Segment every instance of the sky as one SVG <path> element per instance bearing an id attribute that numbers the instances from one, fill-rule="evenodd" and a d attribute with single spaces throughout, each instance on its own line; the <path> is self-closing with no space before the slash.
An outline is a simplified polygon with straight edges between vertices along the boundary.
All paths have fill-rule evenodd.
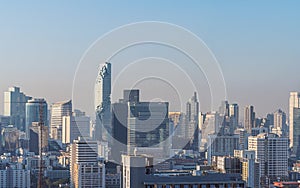
<path id="1" fill-rule="evenodd" d="M 64 1 L 54 0 L 52 1 L 0 1 L 0 113 L 3 113 L 3 93 L 10 86 L 20 86 L 22 91 L 31 96 L 46 98 L 49 104 L 55 102 L 72 98 L 72 86 L 76 69 L 81 58 L 90 45 L 104 34 L 113 29 L 129 23 L 145 21 L 156 21 L 167 22 L 181 26 L 191 31 L 203 40 L 218 60 L 226 83 L 227 97 L 230 103 L 239 103 L 241 109 L 246 105 L 253 104 L 259 117 L 280 108 L 287 111 L 289 91 L 300 91 L 300 44 L 300 23 L 299 1 L 185 1 Z M 88 111 L 84 105 L 78 107 L 84 111 Z M 203 112 L 210 110 L 200 107 Z M 89 99 L 82 98 L 82 103 Z"/>

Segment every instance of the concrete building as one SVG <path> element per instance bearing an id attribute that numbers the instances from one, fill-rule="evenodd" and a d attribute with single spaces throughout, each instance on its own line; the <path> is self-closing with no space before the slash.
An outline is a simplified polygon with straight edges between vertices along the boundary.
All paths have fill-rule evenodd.
<path id="1" fill-rule="evenodd" d="M 284 134 L 281 135 L 287 137 L 288 135 L 288 128 L 286 122 L 286 116 L 285 111 L 284 113 L 281 109 L 277 109 L 279 110 L 275 111 L 273 115 L 274 115 L 274 128 L 278 130 L 282 130 L 280 131 Z"/>
<path id="2" fill-rule="evenodd" d="M 98 147 L 97 142 L 87 138 L 79 137 L 78 140 L 74 140 L 70 147 L 71 159 L 70 158 L 71 186 L 73 188 L 90 187 L 105 188 L 105 165 L 103 160 L 99 160 L 98 155 L 98 150 L 97 152 Z"/>
<path id="3" fill-rule="evenodd" d="M 298 146 L 299 141 L 296 140 L 296 137 L 294 141 L 294 136 L 296 136 L 297 137 L 295 133 L 294 132 L 294 109 L 296 109 L 300 108 L 300 93 L 298 92 L 290 92 L 289 103 L 289 131 L 290 147 L 293 147 L 295 143 L 296 145 L 296 149 Z M 299 133 L 298 135 L 300 135 Z"/>
<path id="4" fill-rule="evenodd" d="M 218 156 L 217 159 L 217 169 L 222 173 L 238 173 L 240 174 L 242 170 L 241 166 L 241 162 L 240 158 L 236 157 L 226 156 Z"/>
<path id="5" fill-rule="evenodd" d="M 17 128 L 12 125 L 10 125 L 8 126 L 3 128 L 1 132 L 2 142 L 2 147 L 4 152 L 15 154 L 16 150 L 19 146 L 19 132 L 20 132 Z"/>
<path id="6" fill-rule="evenodd" d="M 213 173 L 215 174 L 211 174 L 200 176 L 150 176 L 146 176 L 145 180 L 144 181 L 144 185 L 139 187 L 153 188 L 164 187 L 184 188 L 187 187 L 187 188 L 210 187 L 218 187 L 222 188 L 229 187 L 243 188 L 246 187 L 244 182 L 241 178 L 240 174 L 221 174 Z"/>
<path id="7" fill-rule="evenodd" d="M 79 136 L 82 137 L 90 137 L 90 117 L 86 116 L 63 116 L 62 131 L 62 142 L 63 144 L 67 144 L 72 143 L 73 140 L 78 138 Z"/>
<path id="8" fill-rule="evenodd" d="M 252 106 L 246 106 L 244 110 L 244 125 L 245 131 L 246 129 L 248 133 L 251 133 L 251 129 L 254 128 L 255 128 L 256 124 L 255 126 L 255 116 L 254 107 Z"/>
<path id="9" fill-rule="evenodd" d="M 131 187 L 138 188 L 144 188 L 145 186 L 144 184 L 145 176 L 151 174 L 153 169 L 153 158 L 148 156 L 144 156 L 140 155 L 141 156 L 127 155 L 122 155 L 122 163 L 123 169 L 122 178 L 123 188 L 133 188 Z"/>
<path id="10" fill-rule="evenodd" d="M 239 149 L 242 150 L 247 149 L 248 147 L 248 137 L 250 134 L 246 131 L 248 130 L 242 129 L 237 129 L 236 128 L 235 133 L 239 135 Z"/>
<path id="11" fill-rule="evenodd" d="M 234 150 L 237 150 L 239 147 L 239 135 L 222 135 L 212 134 L 208 136 L 208 145 L 207 156 L 208 164 L 211 164 L 213 155 L 214 156 L 233 156 L 234 154 Z"/>
<path id="12" fill-rule="evenodd" d="M 248 150 L 255 151 L 256 155 L 256 158 L 260 164 L 260 180 L 261 186 L 268 186 L 272 182 L 276 181 L 279 177 L 282 180 L 286 180 L 288 176 L 288 138 L 283 137 L 279 137 L 278 135 L 270 133 L 262 133 L 256 136 L 250 136 L 248 139 Z"/>
<path id="13" fill-rule="evenodd" d="M 203 120 L 204 122 L 201 127 L 201 137 L 200 150 L 203 151 L 207 150 L 209 145 L 208 142 L 208 135 L 218 133 L 221 126 L 222 122 L 221 118 L 218 112 L 210 112 L 204 115 L 203 116 Z"/>
<path id="14" fill-rule="evenodd" d="M 56 140 L 62 141 L 62 130 L 63 116 L 71 116 L 72 114 L 72 101 L 70 100 L 67 101 L 57 102 L 53 104 L 52 103 L 51 110 L 50 129 L 50 137 Z"/>
<path id="15" fill-rule="evenodd" d="M 260 174 L 259 163 L 256 161 L 255 156 L 255 151 L 245 150 L 235 150 L 234 152 L 234 156 L 240 158 L 241 162 L 242 170 L 241 175 L 242 173 L 242 179 L 246 182 L 246 186 L 250 188 L 259 188 L 260 186 Z"/>
<path id="16" fill-rule="evenodd" d="M 28 100 L 32 98 L 28 96 L 21 92 L 19 87 L 11 87 L 7 90 L 9 91 L 4 92 L 4 116 L 10 116 L 10 122 L 9 124 L 13 125 L 18 129 L 22 131 L 25 131 L 25 105 Z"/>
<path id="17" fill-rule="evenodd" d="M 13 188 L 17 187 L 20 188 L 30 188 L 30 171 L 25 169 L 21 163 L 15 163 L 5 164 L 1 163 L 0 166 L 0 187 Z"/>

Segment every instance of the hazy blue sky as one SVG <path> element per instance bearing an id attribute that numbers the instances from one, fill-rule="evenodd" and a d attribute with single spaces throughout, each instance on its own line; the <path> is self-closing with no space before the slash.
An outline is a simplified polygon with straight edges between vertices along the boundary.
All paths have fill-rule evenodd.
<path id="1" fill-rule="evenodd" d="M 73 76 L 77 65 L 84 51 L 101 35 L 116 27 L 133 22 L 142 21 L 161 21 L 173 23 L 187 28 L 199 36 L 215 54 L 222 68 L 227 86 L 228 98 L 230 102 L 238 102 L 242 107 L 247 104 L 253 104 L 260 117 L 281 107 L 287 111 L 289 91 L 294 90 L 300 90 L 300 20 L 300 1 L 177 1 L 57 1 L 52 1 L 0 1 L 0 62 L 1 66 L 0 79 L 0 112 L 3 112 L 3 93 L 9 86 L 18 85 L 26 94 L 36 97 L 44 97 L 50 103 L 71 98 Z"/>

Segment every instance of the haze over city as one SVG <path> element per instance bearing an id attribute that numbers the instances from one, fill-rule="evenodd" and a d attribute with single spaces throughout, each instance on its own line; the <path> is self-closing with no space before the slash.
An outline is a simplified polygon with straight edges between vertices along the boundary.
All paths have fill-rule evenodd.
<path id="1" fill-rule="evenodd" d="M 287 0 L 247 1 L 157 1 L 36 1 L 0 1 L 0 187 L 37 188 L 49 187 L 80 188 L 90 187 L 101 188 L 267 188 L 300 188 L 300 34 L 300 1 Z"/>
<path id="2" fill-rule="evenodd" d="M 282 108 L 287 111 L 289 91 L 297 91 L 300 87 L 298 70 L 300 65 L 299 44 L 299 26 L 298 22 L 300 15 L 298 10 L 299 2 L 295 1 L 289 1 L 283 4 L 279 1 L 249 2 L 241 2 L 235 1 L 223 3 L 219 2 L 173 2 L 167 1 L 156 3 L 134 1 L 130 3 L 122 2 L 93 2 L 87 3 L 79 2 L 73 3 L 56 1 L 52 1 L 47 3 L 37 2 L 33 4 L 26 2 L 7 2 L 0 6 L 0 19 L 1 24 L 0 37 L 1 41 L 0 48 L 1 75 L 0 98 L 3 99 L 3 92 L 10 86 L 20 86 L 27 95 L 46 97 L 50 104 L 54 102 L 71 98 L 73 80 L 76 68 L 83 54 L 93 42 L 107 32 L 122 25 L 134 22 L 149 20 L 168 22 L 184 27 L 200 37 L 212 51 L 219 63 L 223 72 L 228 94 L 228 101 L 237 102 L 242 106 L 250 104 L 254 105 L 258 116 L 262 116 L 277 109 Z M 207 107 L 199 105 L 203 112 L 210 111 Z M 122 93 L 115 93 L 117 99 L 121 97 Z M 81 109 L 87 111 L 86 106 L 82 106 Z M 200 104 L 201 102 L 201 92 L 199 92 Z M 4 101 L 0 100 L 1 107 Z M 4 112 L 2 106 L 0 111 Z"/>

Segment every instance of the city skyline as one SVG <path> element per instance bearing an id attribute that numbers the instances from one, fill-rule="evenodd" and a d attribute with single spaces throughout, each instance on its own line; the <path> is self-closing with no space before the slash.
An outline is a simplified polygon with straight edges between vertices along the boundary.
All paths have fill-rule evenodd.
<path id="1" fill-rule="evenodd" d="M 298 52 L 299 28 L 296 24 L 300 16 L 297 10 L 298 2 L 289 1 L 282 5 L 277 1 L 268 1 L 256 3 L 240 2 L 217 3 L 195 2 L 190 4 L 177 2 L 173 3 L 174 7 L 169 7 L 167 2 L 158 4 L 154 3 L 141 4 L 137 2 L 129 4 L 122 2 L 117 2 L 123 9 L 106 2 L 99 2 L 94 5 L 79 3 L 71 6 L 67 3 L 53 1 L 46 6 L 41 2 L 32 7 L 27 3 L 7 3 L 0 7 L 1 21 L 4 27 L 0 32 L 1 43 L 0 48 L 3 53 L 0 58 L 3 68 L 0 77 L 2 81 L 0 88 L 0 98 L 3 98 L 3 93 L 9 87 L 14 85 L 19 86 L 29 95 L 39 97 L 47 96 L 49 104 L 63 100 L 70 99 L 72 95 L 72 83 L 77 65 L 83 53 L 96 39 L 112 29 L 122 25 L 138 21 L 153 20 L 168 22 L 182 26 L 197 34 L 208 46 L 216 56 L 223 72 L 228 94 L 228 100 L 237 103 L 241 106 L 252 105 L 256 107 L 257 116 L 262 116 L 279 108 L 288 111 L 288 100 L 289 92 L 300 90 L 299 77 L 297 73 L 300 58 Z M 34 68 L 38 72 L 29 76 L 25 74 Z M 203 100 L 199 91 L 200 108 Z M 116 99 L 120 98 L 123 93 L 117 93 Z M 113 15 L 107 10 L 116 10 Z M 87 14 L 81 14 L 78 10 L 82 10 Z M 205 112 L 209 110 L 205 108 L 200 110 Z M 11 15 L 12 9 L 17 14 Z M 145 6 L 148 10 L 142 11 Z M 182 13 L 177 16 L 178 10 Z M 89 9 L 87 13 L 83 8 Z M 0 112 L 3 113 L 3 108 L 1 107 Z M 52 17 L 55 10 L 56 16 Z M 82 110 L 88 111 L 83 106 Z M 264 91 L 271 93 L 266 95 Z M 8 77 L 11 81 L 6 81 Z M 0 105 L 3 106 L 2 99 Z M 255 10 L 255 14 L 251 13 Z"/>
<path id="2" fill-rule="evenodd" d="M 259 0 L 247 1 L 157 1 L 115 1 L 30 1 L 0 1 L 0 62 L 1 68 L 0 81 L 0 187 L 54 187 L 77 188 L 87 187 L 110 188 L 129 188 L 230 187 L 243 188 L 300 187 L 300 34 L 300 1 Z"/>

